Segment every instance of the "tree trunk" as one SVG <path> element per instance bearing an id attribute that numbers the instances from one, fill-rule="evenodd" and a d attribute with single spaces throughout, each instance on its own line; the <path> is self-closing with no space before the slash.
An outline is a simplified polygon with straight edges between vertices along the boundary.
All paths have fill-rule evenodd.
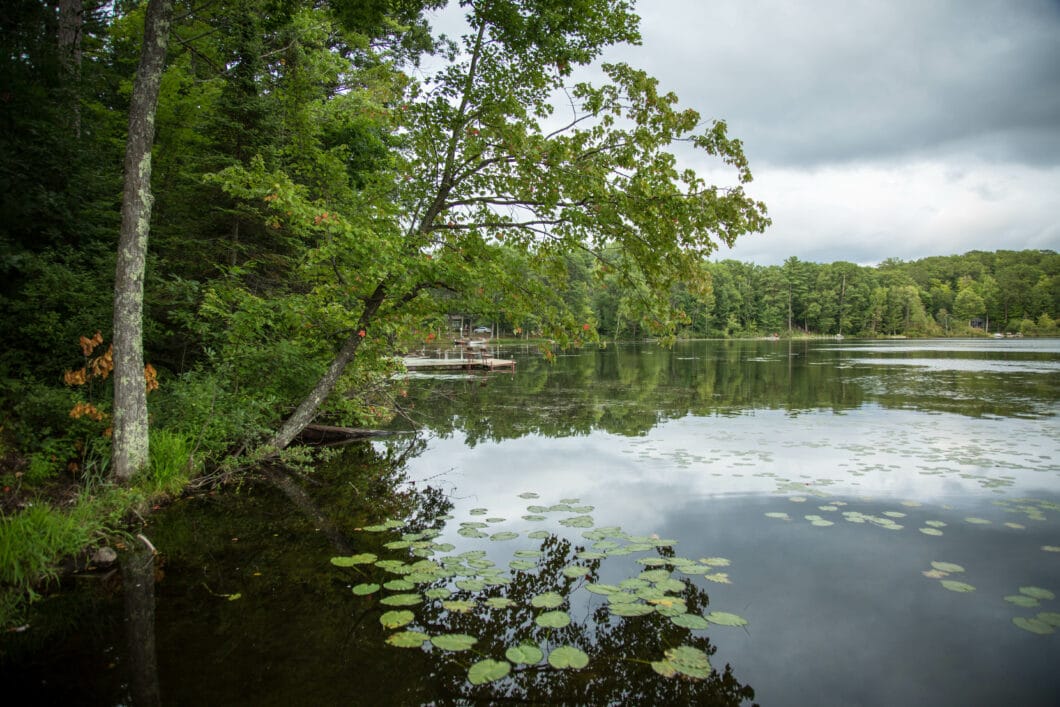
<path id="1" fill-rule="evenodd" d="M 80 137 L 80 87 L 82 56 L 82 43 L 83 7 L 82 0 L 59 0 L 59 12 L 58 41 L 59 57 L 63 75 L 63 89 L 68 106 L 68 118 L 71 130 L 76 137 Z"/>
<path id="2" fill-rule="evenodd" d="M 112 474 L 124 482 L 148 463 L 148 424 L 144 375 L 142 322 L 144 273 L 152 203 L 151 184 L 151 155 L 160 82 L 166 55 L 174 0 L 148 0 L 142 52 L 131 99 L 125 160 L 121 231 L 118 246 L 115 282 L 113 351 L 114 371 L 113 439 Z"/>
<path id="3" fill-rule="evenodd" d="M 321 406 L 333 390 L 346 367 L 353 358 L 363 339 L 367 328 L 387 295 L 385 286 L 381 283 L 366 303 L 358 324 L 358 330 L 349 337 L 332 361 L 324 375 L 309 394 L 289 417 L 266 445 L 274 451 L 279 451 L 287 447 L 316 416 Z"/>

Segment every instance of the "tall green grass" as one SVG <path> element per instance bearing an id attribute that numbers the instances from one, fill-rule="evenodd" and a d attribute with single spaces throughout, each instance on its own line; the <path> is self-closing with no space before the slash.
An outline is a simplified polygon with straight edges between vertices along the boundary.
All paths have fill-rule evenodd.
<path id="1" fill-rule="evenodd" d="M 150 496 L 179 494 L 186 487 L 188 480 L 197 472 L 198 467 L 193 457 L 193 443 L 187 435 L 162 429 L 150 431 L 149 466 L 137 475 L 133 484 Z"/>

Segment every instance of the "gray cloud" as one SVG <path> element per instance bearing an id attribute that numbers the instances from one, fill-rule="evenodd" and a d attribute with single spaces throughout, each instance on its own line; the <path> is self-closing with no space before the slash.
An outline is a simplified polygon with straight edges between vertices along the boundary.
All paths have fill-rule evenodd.
<path id="1" fill-rule="evenodd" d="M 683 100 L 708 116 L 727 119 L 734 135 L 746 140 L 748 155 L 758 163 L 815 165 L 849 161 L 897 159 L 913 155 L 976 154 L 992 160 L 1060 164 L 1060 4 L 1043 0 L 997 2 L 990 0 L 896 0 L 884 3 L 830 1 L 813 3 L 670 0 L 640 3 L 644 45 L 613 52 L 663 79 Z"/>

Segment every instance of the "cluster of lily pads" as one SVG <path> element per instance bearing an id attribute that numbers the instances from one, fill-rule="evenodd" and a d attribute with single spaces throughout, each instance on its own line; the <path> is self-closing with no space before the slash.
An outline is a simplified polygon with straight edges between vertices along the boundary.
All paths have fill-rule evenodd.
<path id="1" fill-rule="evenodd" d="M 490 589 L 512 583 L 512 576 L 489 559 L 485 550 L 473 549 L 454 554 L 454 544 L 436 541 L 442 531 L 432 528 L 416 532 L 406 532 L 382 545 L 397 556 L 385 559 L 372 552 L 330 558 L 333 565 L 361 573 L 365 580 L 351 587 L 353 594 L 364 597 L 381 594 L 378 603 L 387 609 L 378 618 L 384 628 L 397 631 L 388 636 L 387 643 L 398 648 L 431 648 L 450 653 L 477 652 L 478 637 L 459 632 L 429 634 L 416 628 L 414 607 L 432 607 L 453 618 L 474 611 L 506 611 L 515 605 L 507 596 L 484 596 Z M 559 569 L 559 575 L 589 594 L 604 598 L 608 615 L 620 620 L 654 613 L 668 618 L 676 627 L 696 631 L 711 626 L 747 626 L 746 618 L 727 612 L 694 613 L 681 595 L 690 586 L 674 573 L 730 584 L 727 572 L 718 571 L 731 563 L 722 557 L 691 559 L 671 556 L 676 541 L 652 535 L 630 535 L 617 526 L 594 528 L 593 506 L 582 505 L 579 499 L 563 499 L 552 505 L 529 504 L 521 520 L 531 523 L 545 521 L 554 513 L 569 514 L 557 523 L 571 529 L 585 528 L 580 537 L 592 543 L 576 552 L 576 561 Z M 524 640 L 507 648 L 502 658 L 480 654 L 467 670 L 467 680 L 474 686 L 505 678 L 514 668 L 547 665 L 557 670 L 580 669 L 589 665 L 589 655 L 574 645 L 538 645 Z M 668 648 L 658 660 L 649 661 L 654 671 L 663 677 L 706 678 L 712 671 L 706 652 L 689 644 Z M 489 532 L 490 527 L 507 519 L 489 516 L 486 508 L 474 508 L 468 513 L 479 520 L 461 521 L 456 534 L 468 539 L 501 543 L 521 537 L 545 541 L 554 534 L 543 529 L 520 533 L 508 530 Z M 566 600 L 559 592 L 549 591 L 532 596 L 529 603 L 536 611 L 534 623 L 551 634 L 570 625 L 573 617 L 561 608 Z M 652 552 L 657 554 L 635 558 L 644 570 L 615 584 L 594 582 L 594 560 Z M 518 549 L 512 552 L 508 568 L 516 572 L 540 568 L 541 549 Z M 358 529 L 367 533 L 398 533 L 406 524 L 392 520 Z M 372 566 L 395 576 L 384 582 L 372 581 L 365 571 Z M 518 494 L 524 501 L 540 498 L 535 492 Z M 448 514 L 438 521 L 454 520 Z"/>
<path id="2" fill-rule="evenodd" d="M 941 585 L 948 590 L 960 593 L 969 593 L 975 591 L 975 587 L 965 582 L 946 578 L 965 571 L 963 567 L 954 563 L 932 561 L 932 569 L 921 572 L 927 577 L 940 580 Z M 1032 617 L 1018 616 L 1012 619 L 1013 624 L 1017 627 L 1035 634 L 1050 634 L 1060 627 L 1060 612 L 1043 611 Z M 1020 586 L 1017 594 L 1004 596 L 1004 600 L 1016 606 L 1026 608 L 1037 608 L 1042 601 L 1055 600 L 1055 592 L 1036 586 Z"/>

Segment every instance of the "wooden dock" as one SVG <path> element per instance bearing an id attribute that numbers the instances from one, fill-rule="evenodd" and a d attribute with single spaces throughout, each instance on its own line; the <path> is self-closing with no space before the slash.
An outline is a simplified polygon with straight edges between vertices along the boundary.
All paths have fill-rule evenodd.
<path id="1" fill-rule="evenodd" d="M 495 358 L 483 355 L 477 356 L 454 358 L 440 358 L 406 357 L 403 360 L 406 369 L 410 371 L 445 370 L 490 370 L 507 369 L 514 372 L 516 362 L 512 360 Z"/>

